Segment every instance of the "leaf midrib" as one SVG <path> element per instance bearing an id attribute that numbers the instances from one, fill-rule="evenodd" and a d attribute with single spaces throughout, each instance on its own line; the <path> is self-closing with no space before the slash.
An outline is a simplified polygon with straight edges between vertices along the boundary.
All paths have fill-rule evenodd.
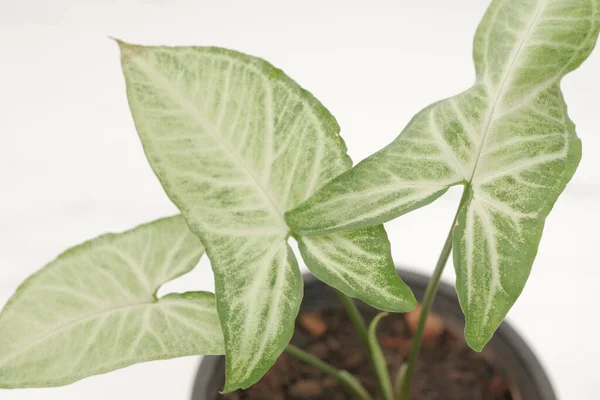
<path id="1" fill-rule="evenodd" d="M 120 312 L 126 309 L 133 310 L 140 308 L 143 308 L 154 305 L 160 305 L 159 301 L 153 301 L 151 302 L 144 302 L 130 303 L 125 305 L 121 305 L 86 314 L 78 318 L 70 320 L 69 321 L 58 326 L 38 337 L 30 343 L 14 352 L 8 354 L 4 359 L 0 360 L 0 369 L 10 360 L 16 357 L 50 337 L 58 333 L 86 322 L 100 316 L 117 312 Z"/>
<path id="2" fill-rule="evenodd" d="M 198 111 L 193 103 L 188 100 L 186 95 L 178 90 L 173 90 L 171 82 L 162 75 L 151 63 L 147 62 L 136 54 L 130 58 L 147 76 L 151 76 L 154 81 L 159 81 L 163 90 L 168 93 L 172 100 L 177 103 L 192 116 L 195 122 L 202 126 L 205 130 L 230 156 L 234 162 L 250 179 L 258 189 L 265 201 L 267 207 L 271 209 L 272 215 L 276 217 L 280 226 L 285 232 L 289 232 L 289 228 L 284 219 L 284 213 L 279 207 L 272 194 L 269 189 L 264 186 L 257 177 L 254 172 L 246 163 L 242 156 L 237 153 L 221 136 L 217 134 L 217 130 L 212 123 L 206 121 Z"/>
<path id="3" fill-rule="evenodd" d="M 502 95 L 504 94 L 504 90 L 511 72 L 523 48 L 525 43 L 528 39 L 540 15 L 546 4 L 546 0 L 541 0 L 538 5 L 535 13 L 529 22 L 528 27 L 513 55 L 508 67 L 504 72 L 499 85 L 492 104 L 486 126 L 477 151 L 472 173 L 468 183 L 473 185 L 473 180 L 477 170 L 485 143 L 495 118 L 497 107 Z"/>

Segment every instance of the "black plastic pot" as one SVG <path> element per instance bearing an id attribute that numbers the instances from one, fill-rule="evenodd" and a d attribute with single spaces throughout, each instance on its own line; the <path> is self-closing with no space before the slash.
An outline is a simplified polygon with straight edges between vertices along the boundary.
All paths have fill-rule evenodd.
<path id="1" fill-rule="evenodd" d="M 538 360 L 520 336 L 505 321 L 497 331 L 493 338 L 485 348 L 482 354 L 494 365 L 501 366 L 509 375 L 514 384 L 511 390 L 516 400 L 558 400 L 547 376 Z M 201 362 L 193 389 L 192 400 L 217 400 L 224 381 L 225 358 L 221 356 L 205 356 Z M 433 307 L 434 311 L 443 318 L 448 329 L 462 332 L 464 325 L 464 317 L 459 305 L 454 286 L 442 283 Z M 308 310 L 329 307 L 338 300 L 333 291 L 311 275 L 305 275 L 305 294 L 301 309 Z M 411 288 L 418 299 L 422 298 L 429 278 L 412 272 L 400 270 L 400 275 Z M 360 301 L 358 306 L 364 306 Z"/>

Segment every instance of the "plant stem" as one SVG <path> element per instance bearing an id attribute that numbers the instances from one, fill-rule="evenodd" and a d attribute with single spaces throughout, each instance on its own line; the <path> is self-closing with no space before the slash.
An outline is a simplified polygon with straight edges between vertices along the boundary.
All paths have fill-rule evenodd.
<path id="1" fill-rule="evenodd" d="M 388 313 L 379 313 L 371 322 L 369 326 L 369 348 L 371 359 L 378 382 L 382 400 L 393 400 L 394 394 L 388 366 L 377 337 L 376 334 L 378 324 L 381 319 L 388 315 Z"/>
<path id="2" fill-rule="evenodd" d="M 377 360 L 377 354 L 381 354 L 381 350 L 379 344 L 376 340 L 370 342 L 369 339 L 368 329 L 360 312 L 353 299 L 336 289 L 337 294 L 358 334 L 360 339 L 368 354 L 377 380 L 379 392 L 383 400 L 393 400 L 393 392 L 391 380 L 387 369 L 381 367 L 381 360 Z M 372 346 L 378 347 L 372 350 Z"/>
<path id="3" fill-rule="evenodd" d="M 372 400 L 371 398 L 359 381 L 346 371 L 339 370 L 329 364 L 309 353 L 293 345 L 289 344 L 286 349 L 286 352 L 295 358 L 302 361 L 327 374 L 334 378 L 347 389 L 350 394 L 357 399 L 362 400 Z"/>
<path id="4" fill-rule="evenodd" d="M 335 291 L 347 313 L 352 323 L 353 324 L 362 343 L 368 350 L 369 346 L 368 335 L 368 329 L 361 314 L 353 300 L 353 299 L 336 289 Z"/>
<path id="5" fill-rule="evenodd" d="M 396 396 L 396 400 L 410 400 L 410 393 L 412 377 L 419 354 L 425 326 L 429 312 L 430 312 L 440 284 L 442 273 L 452 250 L 453 232 L 459 214 L 463 206 L 468 199 L 471 192 L 470 185 L 466 185 L 464 191 L 441 253 L 438 260 L 432 277 L 428 283 L 422 302 L 421 312 L 417 327 L 412 340 L 411 346 L 407 360 L 401 368 L 401 375 L 399 378 L 399 385 L 397 389 Z"/>

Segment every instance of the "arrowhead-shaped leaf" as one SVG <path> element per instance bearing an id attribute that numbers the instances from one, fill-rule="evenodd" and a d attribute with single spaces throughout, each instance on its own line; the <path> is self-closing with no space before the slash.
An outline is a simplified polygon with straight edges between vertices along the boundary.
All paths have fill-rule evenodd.
<path id="1" fill-rule="evenodd" d="M 0 315 L 0 387 L 35 387 L 64 385 L 88 376 L 102 373 L 145 361 L 203 354 L 222 354 L 225 350 L 213 293 L 191 292 L 181 294 L 170 294 L 157 300 L 155 293 L 162 284 L 192 269 L 197 263 L 204 250 L 197 237 L 190 232 L 181 216 L 156 221 L 119 234 L 107 234 L 68 250 L 22 284 Z"/>
<path id="2" fill-rule="evenodd" d="M 295 258 L 287 242 L 291 232 L 283 218 L 284 212 L 300 203 L 316 190 L 351 165 L 335 120 L 319 102 L 279 70 L 262 60 L 235 52 L 217 48 L 185 47 L 145 47 L 119 43 L 131 110 L 148 159 L 169 196 L 181 210 L 189 225 L 206 247 L 215 275 L 217 304 L 225 338 L 227 365 L 226 391 L 248 387 L 259 379 L 273 364 L 290 340 L 302 295 L 303 284 Z M 411 292 L 395 273 L 388 246 L 377 243 L 378 239 L 388 242 L 382 227 L 337 238 L 301 242 L 303 256 L 316 275 L 341 290 L 389 311 L 404 311 L 414 307 L 415 301 Z M 321 254 L 350 264 L 328 264 L 318 261 Z"/>
<path id="3" fill-rule="evenodd" d="M 466 318 L 466 337 L 470 346 L 478 350 L 485 345 L 523 289 L 535 256 L 545 220 L 557 198 L 574 173 L 581 157 L 581 145 L 567 111 L 560 88 L 561 78 L 584 61 L 595 45 L 600 24 L 598 0 L 493 0 L 476 34 L 474 53 L 477 76 L 475 85 L 461 94 L 434 104 L 418 113 L 394 142 L 329 183 L 306 202 L 285 216 L 293 230 L 303 234 L 312 235 L 359 228 L 384 222 L 431 202 L 453 185 L 466 184 L 471 193 L 466 205 L 461 211 L 454 234 L 454 258 L 457 275 L 457 289 Z"/>

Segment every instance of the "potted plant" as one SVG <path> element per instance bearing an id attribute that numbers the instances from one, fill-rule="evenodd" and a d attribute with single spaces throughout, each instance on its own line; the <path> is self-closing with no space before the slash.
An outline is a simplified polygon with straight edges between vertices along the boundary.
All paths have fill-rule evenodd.
<path id="1" fill-rule="evenodd" d="M 281 393 L 248 391 L 225 395 L 230 398 L 319 398 L 327 384 L 329 397 L 395 400 L 438 398 L 554 399 L 552 391 L 533 357 L 505 326 L 496 336 L 497 347 L 486 360 L 466 348 L 481 351 L 493 336 L 524 287 L 537 250 L 546 216 L 577 168 L 582 150 L 560 90 L 560 79 L 583 62 L 595 45 L 600 23 L 597 0 L 493 1 L 475 36 L 474 55 L 477 77 L 475 84 L 460 95 L 435 103 L 418 113 L 394 142 L 352 168 L 334 117 L 313 96 L 268 62 L 234 51 L 209 47 L 144 47 L 119 41 L 129 103 L 147 158 L 165 190 L 183 215 L 157 220 L 122 233 L 105 235 L 71 248 L 23 283 L 0 315 L 0 388 L 56 386 L 144 361 L 200 354 L 225 355 L 225 377 L 205 370 L 213 392 L 203 394 L 206 398 L 253 387 L 270 370 L 292 374 L 305 367 L 272 368 L 275 363 L 297 359 L 322 374 L 321 382 L 307 384 L 303 374 Z M 396 273 L 383 223 L 429 203 L 457 184 L 465 189 L 432 277 L 426 282 L 411 276 L 411 289 Z M 467 376 L 487 370 L 487 381 L 463 379 L 463 387 L 441 386 L 436 393 L 421 393 L 416 371 L 419 365 L 433 365 L 452 350 L 467 364 Z M 158 298 L 156 292 L 162 284 L 192 269 L 206 251 L 215 276 L 215 294 L 203 292 L 174 293 Z M 452 250 L 457 277 L 456 289 L 465 320 L 465 344 L 456 333 L 458 306 L 443 287 L 436 314 L 431 314 L 441 275 Z M 513 386 L 492 357 L 507 351 L 533 387 Z M 342 347 L 333 353 L 302 333 L 318 338 L 346 337 L 349 325 L 357 329 L 353 340 L 365 347 L 362 353 Z M 318 352 L 353 355 L 357 377 L 319 358 Z M 304 284 L 290 241 L 298 244 L 300 255 L 314 276 L 335 291 L 326 292 L 316 280 Z M 335 292 L 348 315 L 346 321 L 337 307 L 321 307 Z M 423 340 L 433 343 L 422 354 L 434 357 L 416 364 Z M 446 375 L 464 371 L 462 365 L 450 363 Z M 390 312 L 411 312 L 404 317 L 385 317 Z M 299 328 L 290 345 L 299 311 Z M 361 371 L 371 365 L 372 373 Z"/>

